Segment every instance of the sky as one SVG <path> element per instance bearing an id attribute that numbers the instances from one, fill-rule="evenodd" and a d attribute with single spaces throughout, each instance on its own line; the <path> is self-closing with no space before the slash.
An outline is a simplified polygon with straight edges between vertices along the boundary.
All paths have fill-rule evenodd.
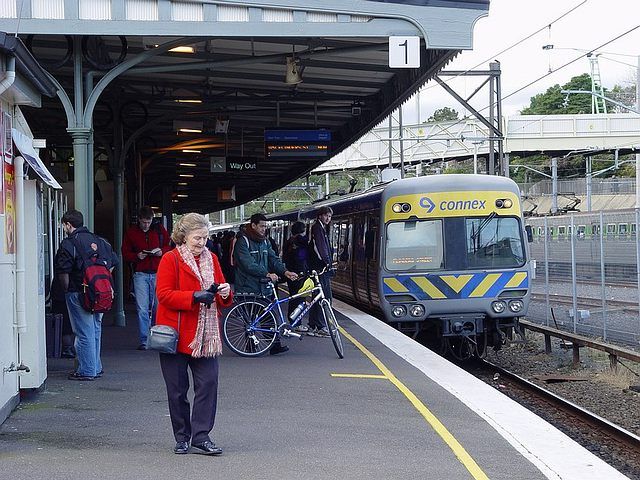
<path id="1" fill-rule="evenodd" d="M 521 109 L 529 105 L 531 97 L 556 84 L 563 85 L 573 77 L 590 71 L 590 64 L 585 54 L 632 28 L 640 25 L 640 0 L 491 0 L 488 16 L 480 19 L 474 27 L 473 51 L 465 51 L 447 66 L 445 70 L 467 70 L 484 61 L 477 69 L 486 70 L 490 61 L 499 60 L 502 70 L 501 81 L 503 101 L 503 115 L 517 115 Z M 605 87 L 634 84 L 640 51 L 640 27 L 597 51 L 602 82 Z M 466 109 L 432 80 L 420 94 L 420 118 L 423 122 L 437 109 L 446 106 L 454 109 L 463 117 Z M 460 77 L 447 82 L 465 99 L 484 78 Z M 418 116 L 417 100 L 414 96 L 403 111 L 406 123 L 416 121 Z M 471 104 L 478 109 L 487 107 L 489 99 L 488 87 L 476 94 Z M 526 41 L 502 54 L 498 53 L 551 23 L 551 28 L 546 28 Z M 508 95 L 549 72 L 550 67 L 553 73 L 513 96 Z M 575 7 L 578 7 L 559 21 L 553 21 Z M 543 50 L 543 45 L 554 45 L 552 50 Z M 578 57 L 570 66 L 559 68 Z"/>

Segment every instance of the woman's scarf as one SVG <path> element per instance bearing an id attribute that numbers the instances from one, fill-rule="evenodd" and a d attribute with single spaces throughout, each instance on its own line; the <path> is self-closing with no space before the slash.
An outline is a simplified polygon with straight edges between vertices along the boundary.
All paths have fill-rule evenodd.
<path id="1" fill-rule="evenodd" d="M 196 358 L 205 357 L 213 357 L 222 353 L 222 347 L 219 332 L 217 309 L 215 299 L 210 308 L 203 304 L 199 304 L 199 309 L 198 322 L 195 336 L 189 345 L 192 350 L 192 356 Z M 208 289 L 214 282 L 214 278 L 213 261 L 211 253 L 205 248 L 200 256 L 199 264 L 195 259 L 194 255 L 191 253 L 186 245 L 183 244 L 176 247 L 179 253 L 185 263 L 192 271 L 198 279 L 202 290 Z"/>

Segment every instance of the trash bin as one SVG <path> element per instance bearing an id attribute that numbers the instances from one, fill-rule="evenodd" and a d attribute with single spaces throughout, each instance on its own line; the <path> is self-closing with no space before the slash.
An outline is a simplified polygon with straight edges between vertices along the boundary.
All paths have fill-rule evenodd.
<path id="1" fill-rule="evenodd" d="M 50 313 L 45 315 L 46 337 L 46 345 L 47 357 L 52 358 L 60 358 L 62 350 L 62 330 L 63 314 L 56 314 Z"/>

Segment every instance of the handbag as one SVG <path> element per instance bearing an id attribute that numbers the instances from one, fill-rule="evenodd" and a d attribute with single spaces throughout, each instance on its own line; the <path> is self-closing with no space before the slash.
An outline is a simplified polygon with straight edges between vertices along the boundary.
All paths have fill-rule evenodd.
<path id="1" fill-rule="evenodd" d="M 153 325 L 150 329 L 147 341 L 147 348 L 161 353 L 174 354 L 177 352 L 178 336 L 178 331 L 172 327 L 167 325 Z M 178 289 L 179 283 L 179 270 L 177 257 L 174 256 L 176 264 L 176 289 Z M 180 329 L 181 311 L 178 314 L 178 330 Z"/>

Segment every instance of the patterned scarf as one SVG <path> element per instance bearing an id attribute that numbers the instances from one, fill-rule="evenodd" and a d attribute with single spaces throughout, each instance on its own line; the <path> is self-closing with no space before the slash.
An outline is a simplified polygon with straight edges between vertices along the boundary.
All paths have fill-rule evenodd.
<path id="1" fill-rule="evenodd" d="M 196 358 L 205 357 L 214 357 L 222 353 L 222 347 L 219 334 L 217 308 L 215 300 L 209 309 L 205 304 L 200 304 L 199 309 L 198 323 L 195 336 L 189 346 L 192 350 L 192 356 Z M 214 283 L 213 262 L 212 255 L 206 247 L 201 254 L 199 264 L 196 261 L 194 256 L 189 250 L 185 244 L 177 246 L 177 250 L 184 261 L 197 277 L 203 290 L 207 289 Z"/>

